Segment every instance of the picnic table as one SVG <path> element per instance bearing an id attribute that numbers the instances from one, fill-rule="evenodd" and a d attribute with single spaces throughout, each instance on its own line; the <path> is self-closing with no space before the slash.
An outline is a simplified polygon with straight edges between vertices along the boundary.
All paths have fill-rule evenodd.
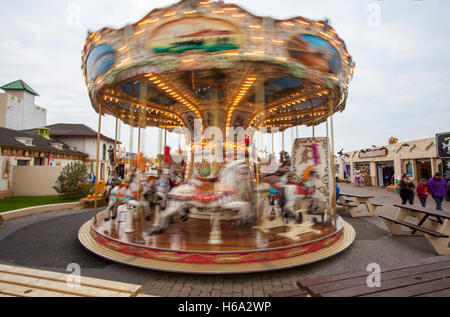
<path id="1" fill-rule="evenodd" d="M 439 211 L 427 208 L 410 205 L 393 204 L 394 206 L 399 208 L 394 218 L 385 216 L 380 216 L 385 222 L 388 228 L 393 235 L 423 235 L 431 245 L 437 254 L 442 255 L 450 255 L 450 250 L 449 246 L 450 238 L 450 212 L 446 211 Z M 407 217 L 417 218 L 416 224 L 406 220 Z M 408 230 L 404 230 L 405 226 Z"/>
<path id="2" fill-rule="evenodd" d="M 372 273 L 364 270 L 321 276 L 300 278 L 297 282 L 299 289 L 286 292 L 271 294 L 270 297 L 450 297 L 450 256 L 441 256 L 416 260 L 405 265 L 397 265 L 389 267 L 381 267 L 380 278 L 380 287 L 370 287 L 368 282 L 371 278 Z"/>
<path id="3" fill-rule="evenodd" d="M 346 208 L 354 218 L 359 217 L 374 216 L 377 207 L 384 206 L 381 204 L 375 203 L 370 200 L 374 198 L 374 196 L 361 194 L 351 193 L 340 193 L 338 205 Z M 367 212 L 358 212 L 358 208 L 361 204 L 365 205 L 367 209 Z M 354 199 L 352 200 L 348 198 Z"/>

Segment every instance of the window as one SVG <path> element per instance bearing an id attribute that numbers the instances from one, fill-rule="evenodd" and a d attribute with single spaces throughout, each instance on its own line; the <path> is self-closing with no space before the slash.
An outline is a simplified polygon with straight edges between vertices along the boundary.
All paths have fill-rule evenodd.
<path id="1" fill-rule="evenodd" d="M 52 143 L 51 146 L 60 150 L 63 150 L 63 144 L 57 143 Z"/>
<path id="2" fill-rule="evenodd" d="M 105 161 L 106 159 L 106 144 L 103 144 L 103 145 L 102 160 Z"/>
<path id="3" fill-rule="evenodd" d="M 35 158 L 34 159 L 34 165 L 37 166 L 43 166 L 44 164 L 44 158 L 37 157 Z"/>
<path id="4" fill-rule="evenodd" d="M 15 140 L 27 146 L 33 146 L 32 141 L 33 143 L 33 139 L 31 138 L 22 137 L 18 137 L 14 139 L 17 139 Z"/>
<path id="5" fill-rule="evenodd" d="M 17 162 L 17 166 L 29 166 L 30 161 L 28 160 L 18 160 Z"/>

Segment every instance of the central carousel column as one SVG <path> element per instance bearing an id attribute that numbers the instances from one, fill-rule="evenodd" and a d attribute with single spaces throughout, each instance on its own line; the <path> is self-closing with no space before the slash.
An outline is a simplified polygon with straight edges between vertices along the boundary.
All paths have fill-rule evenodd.
<path id="1" fill-rule="evenodd" d="M 256 108 L 258 112 L 263 112 L 262 118 L 261 122 L 264 122 L 266 114 L 265 111 L 265 81 L 264 77 L 260 77 L 255 84 L 255 100 Z M 260 176 L 260 167 L 257 159 L 256 166 L 256 172 L 257 194 L 257 225 L 261 225 L 262 221 L 261 208 L 262 203 L 260 195 L 260 185 L 261 181 Z M 272 135 L 272 152 L 273 150 L 273 133 L 271 129 Z"/>
<path id="2" fill-rule="evenodd" d="M 331 156 L 332 176 L 330 181 L 330 185 L 332 185 L 332 195 L 331 200 L 332 206 L 334 213 L 334 224 L 336 228 L 337 226 L 337 203 L 336 199 L 337 195 L 336 188 L 336 181 L 335 160 L 334 149 L 335 151 L 334 144 L 334 131 L 333 118 L 334 112 L 333 105 L 333 101 L 330 97 L 329 104 L 330 128 L 331 132 Z"/>

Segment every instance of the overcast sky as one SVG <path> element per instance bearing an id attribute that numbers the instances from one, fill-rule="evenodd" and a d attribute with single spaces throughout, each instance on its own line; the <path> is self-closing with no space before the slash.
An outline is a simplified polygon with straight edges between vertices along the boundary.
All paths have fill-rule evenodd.
<path id="1" fill-rule="evenodd" d="M 403 141 L 432 137 L 437 133 L 450 131 L 450 112 L 448 91 L 450 87 L 450 48 L 449 23 L 450 2 L 446 0 L 392 0 L 388 1 L 340 0 L 280 0 L 276 1 L 260 0 L 231 0 L 225 2 L 238 4 L 256 15 L 286 18 L 301 16 L 313 19 L 329 18 L 330 23 L 345 42 L 349 52 L 356 63 L 356 71 L 350 87 L 346 110 L 334 118 L 336 151 L 342 148 L 346 151 L 385 145 L 391 135 Z M 81 69 L 81 52 L 88 29 L 94 31 L 106 26 L 119 28 L 128 23 L 134 23 L 154 8 L 167 6 L 176 2 L 164 0 L 98 0 L 94 1 L 80 0 L 20 0 L 3 3 L 0 12 L 0 86 L 21 78 L 40 94 L 36 103 L 48 109 L 48 124 L 61 123 L 83 123 L 97 130 L 97 116 L 90 104 Z M 115 119 L 107 116 L 103 121 L 103 133 L 113 138 Z M 155 153 L 157 141 L 150 142 L 157 134 L 146 132 L 146 152 Z M 129 127 L 122 126 L 123 139 L 127 144 Z M 301 128 L 301 136 L 311 136 L 311 129 Z M 318 134 L 325 134 L 324 126 L 318 128 Z M 289 131 L 285 140 L 289 144 L 290 135 Z"/>

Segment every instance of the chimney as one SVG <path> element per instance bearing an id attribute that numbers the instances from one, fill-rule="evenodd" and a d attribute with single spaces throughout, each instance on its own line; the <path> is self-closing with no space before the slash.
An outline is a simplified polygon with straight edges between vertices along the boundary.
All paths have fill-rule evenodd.
<path id="1" fill-rule="evenodd" d="M 49 133 L 49 129 L 45 127 L 42 127 L 38 129 L 38 134 L 43 137 L 47 139 L 48 141 L 50 138 Z"/>

